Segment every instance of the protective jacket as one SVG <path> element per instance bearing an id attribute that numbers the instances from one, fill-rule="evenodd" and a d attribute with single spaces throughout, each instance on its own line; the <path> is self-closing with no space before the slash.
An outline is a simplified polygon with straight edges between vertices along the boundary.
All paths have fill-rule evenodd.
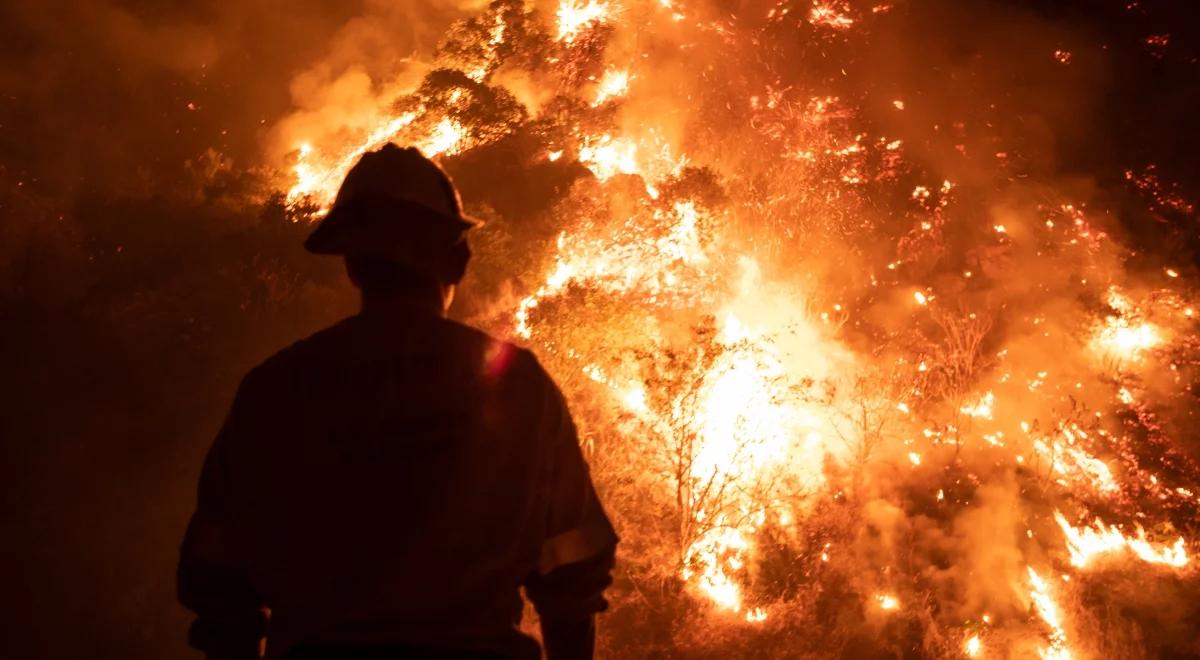
<path id="1" fill-rule="evenodd" d="M 245 376 L 227 419 L 207 456 L 200 482 L 198 504 L 183 545 L 178 577 L 181 602 L 200 615 L 192 631 L 193 644 L 213 653 L 266 630 L 266 657 L 278 659 L 299 648 L 341 644 L 483 651 L 521 660 L 540 657 L 539 644 L 519 632 L 522 585 L 540 613 L 548 642 L 586 633 L 586 642 L 556 641 L 564 658 L 590 647 L 590 616 L 601 609 L 617 539 L 594 490 L 572 421 L 560 391 L 529 352 L 442 317 L 435 305 L 414 303 L 386 311 L 364 312 L 285 349 Z M 259 612 L 270 610 L 269 625 Z"/>

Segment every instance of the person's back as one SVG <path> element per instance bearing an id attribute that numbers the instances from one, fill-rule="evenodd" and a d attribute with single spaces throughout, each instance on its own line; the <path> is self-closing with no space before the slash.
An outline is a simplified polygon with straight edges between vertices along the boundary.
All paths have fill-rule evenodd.
<path id="1" fill-rule="evenodd" d="M 227 421 L 205 464 L 198 509 L 185 543 L 180 568 L 181 601 L 201 614 L 192 641 L 215 657 L 255 634 L 252 612 L 269 607 L 268 657 L 347 657 L 357 649 L 375 648 L 384 657 L 483 657 L 536 658 L 538 644 L 517 632 L 523 586 L 552 628 L 545 635 L 552 657 L 590 656 L 590 615 L 600 609 L 616 539 L 594 494 L 571 420 L 557 388 L 528 352 L 445 318 L 436 287 L 414 286 L 411 278 L 373 298 L 371 288 L 392 261 L 370 257 L 357 274 L 350 256 L 351 276 L 364 288 L 364 311 L 283 351 L 252 371 L 242 383 Z"/>

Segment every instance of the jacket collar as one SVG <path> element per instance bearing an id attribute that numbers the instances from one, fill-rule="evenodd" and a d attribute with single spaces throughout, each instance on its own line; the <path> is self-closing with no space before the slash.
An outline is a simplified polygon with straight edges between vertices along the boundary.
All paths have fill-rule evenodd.
<path id="1" fill-rule="evenodd" d="M 401 319 L 417 316 L 422 317 L 434 316 L 440 318 L 446 317 L 441 297 L 434 295 L 397 295 L 384 298 L 372 297 L 364 297 L 359 317 L 368 318 Z"/>

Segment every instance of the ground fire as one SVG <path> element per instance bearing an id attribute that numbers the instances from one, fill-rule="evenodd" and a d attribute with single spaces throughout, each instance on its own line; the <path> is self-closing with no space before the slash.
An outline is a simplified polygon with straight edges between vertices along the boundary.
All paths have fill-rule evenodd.
<path id="1" fill-rule="evenodd" d="M 554 10 L 498 0 L 451 27 L 431 62 L 408 63 L 352 112 L 301 111 L 278 126 L 279 150 L 292 168 L 280 185 L 301 215 L 323 209 L 357 156 L 388 141 L 415 145 L 454 172 L 499 151 L 512 168 L 555 178 L 570 188 L 533 223 L 484 207 L 481 286 L 506 268 L 515 285 L 495 288 L 476 321 L 531 348 L 563 384 L 584 430 L 591 466 L 626 544 L 601 642 L 610 657 L 693 656 L 819 657 L 853 647 L 943 657 L 1131 657 L 1147 644 L 1151 601 L 1131 595 L 1147 584 L 1164 593 L 1193 593 L 1200 471 L 1171 445 L 1191 417 L 1186 389 L 1196 376 L 1195 276 L 1186 263 L 1132 268 L 1113 213 L 1092 190 L 1038 174 L 1027 145 L 1010 130 L 1015 111 L 990 96 L 947 103 L 908 79 L 881 84 L 857 55 L 894 7 L 850 2 L 744 3 L 731 13 L 678 0 L 565 0 Z M 1143 163 L 1126 173 L 1149 204 L 1195 213 Z M 1079 52 L 1042 52 L 1047 70 L 1077 64 Z M 932 142 L 948 156 L 929 159 Z M 915 139 L 924 158 L 909 157 Z"/>

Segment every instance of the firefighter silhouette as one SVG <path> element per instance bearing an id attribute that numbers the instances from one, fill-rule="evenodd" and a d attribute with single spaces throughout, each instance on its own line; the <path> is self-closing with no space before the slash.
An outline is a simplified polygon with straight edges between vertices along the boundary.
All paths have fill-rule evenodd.
<path id="1" fill-rule="evenodd" d="M 539 658 L 539 643 L 519 631 L 522 587 L 538 613 L 548 658 L 591 658 L 594 644 L 594 614 L 603 610 L 617 539 L 594 490 L 570 414 L 559 389 L 529 352 L 444 317 L 470 256 L 465 235 L 477 222 L 463 216 L 457 192 L 444 172 L 415 149 L 389 145 L 364 155 L 347 175 L 331 210 L 304 244 L 312 253 L 344 256 L 349 276 L 362 293 L 362 312 L 281 351 L 246 375 L 202 469 L 197 507 L 183 542 L 178 573 L 179 599 L 197 614 L 188 641 L 211 658 Z"/>

